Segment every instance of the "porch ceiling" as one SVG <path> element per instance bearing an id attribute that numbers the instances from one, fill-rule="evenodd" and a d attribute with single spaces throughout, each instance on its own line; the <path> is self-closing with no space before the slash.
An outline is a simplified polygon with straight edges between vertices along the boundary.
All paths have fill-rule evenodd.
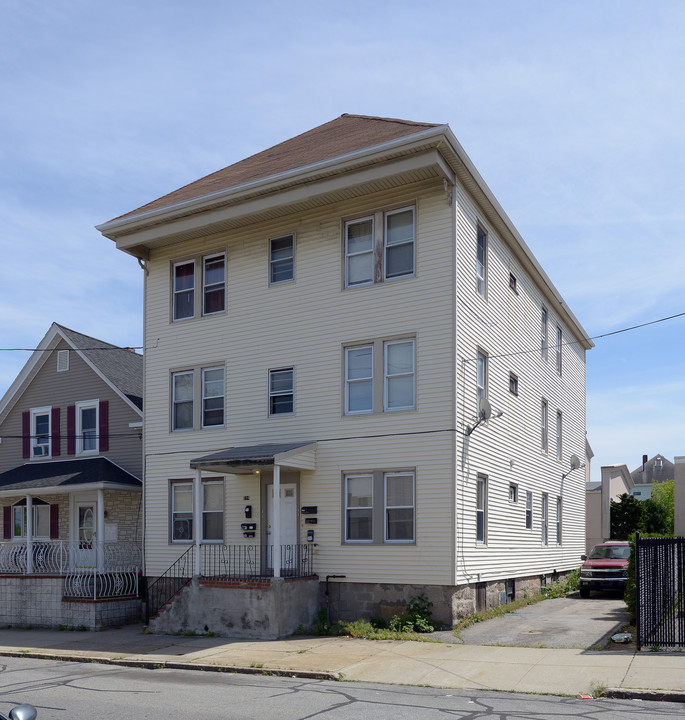
<path id="1" fill-rule="evenodd" d="M 228 448 L 219 452 L 191 460 L 190 465 L 191 469 L 197 469 L 216 472 L 223 474 L 251 474 L 266 467 L 277 465 L 286 468 L 301 470 L 315 470 L 316 448 L 316 442 L 309 441 L 297 443 L 268 444 Z"/>
<path id="2" fill-rule="evenodd" d="M 43 492 L 64 492 L 74 489 L 94 488 L 99 487 L 110 489 L 131 490 L 140 490 L 142 484 L 139 479 L 104 457 L 60 461 L 30 462 L 0 474 L 0 496 L 14 495 L 18 491 L 27 492 L 31 490 L 39 490 Z"/>

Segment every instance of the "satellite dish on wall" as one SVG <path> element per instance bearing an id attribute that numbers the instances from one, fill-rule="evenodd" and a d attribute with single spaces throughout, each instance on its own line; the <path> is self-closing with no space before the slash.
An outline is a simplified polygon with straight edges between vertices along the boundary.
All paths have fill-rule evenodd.
<path id="1" fill-rule="evenodd" d="M 492 408 L 487 398 L 484 397 L 479 400 L 479 418 L 482 420 L 487 420 L 491 417 L 492 413 Z"/>
<path id="2" fill-rule="evenodd" d="M 581 464 L 579 459 L 576 454 L 572 454 L 570 458 L 570 466 L 572 471 L 577 469 L 580 468 Z"/>

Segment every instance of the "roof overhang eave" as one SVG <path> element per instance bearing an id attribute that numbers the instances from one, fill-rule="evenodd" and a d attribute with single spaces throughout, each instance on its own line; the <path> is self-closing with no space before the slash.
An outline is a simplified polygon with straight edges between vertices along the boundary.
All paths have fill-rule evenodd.
<path id="1" fill-rule="evenodd" d="M 22 496 L 20 497 L 65 494 L 69 494 L 99 490 L 127 491 L 132 492 L 142 492 L 142 484 L 138 485 L 126 485 L 118 483 L 106 482 L 94 482 L 96 483 L 74 484 L 27 488 L 6 488 L 0 489 L 0 497 L 11 497 Z"/>

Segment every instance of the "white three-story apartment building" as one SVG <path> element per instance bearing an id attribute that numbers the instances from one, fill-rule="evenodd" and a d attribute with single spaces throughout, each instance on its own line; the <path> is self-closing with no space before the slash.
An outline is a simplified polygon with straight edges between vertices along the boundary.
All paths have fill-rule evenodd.
<path id="1" fill-rule="evenodd" d="M 170 623 L 219 632 L 236 632 L 228 607 L 240 605 L 246 633 L 271 622 L 272 635 L 289 631 L 325 604 L 333 617 L 387 616 L 420 592 L 431 598 L 435 620 L 448 625 L 465 612 L 500 602 L 577 567 L 585 545 L 585 474 L 569 465 L 571 456 L 585 457 L 585 352 L 593 345 L 447 126 L 344 114 L 338 118 L 197 181 L 99 227 L 122 250 L 139 258 L 145 274 L 145 553 L 147 577 L 195 576 Z M 263 618 L 255 608 L 269 592 L 285 593 Z"/>

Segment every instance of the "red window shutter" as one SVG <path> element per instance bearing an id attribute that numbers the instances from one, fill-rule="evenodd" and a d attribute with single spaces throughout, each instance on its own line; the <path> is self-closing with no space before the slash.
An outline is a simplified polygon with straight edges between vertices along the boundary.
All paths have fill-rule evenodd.
<path id="1" fill-rule="evenodd" d="M 99 452 L 107 452 L 109 449 L 109 422 L 108 411 L 109 403 L 106 399 L 99 402 Z"/>
<path id="2" fill-rule="evenodd" d="M 22 412 L 22 458 L 30 458 L 31 448 L 31 420 L 29 411 Z"/>
<path id="3" fill-rule="evenodd" d="M 73 455 L 76 453 L 76 409 L 74 405 L 67 406 L 67 455 Z"/>
<path id="4" fill-rule="evenodd" d="M 5 540 L 11 540 L 11 528 L 12 524 L 11 515 L 11 507 L 6 505 L 3 509 L 3 536 Z"/>
<path id="5" fill-rule="evenodd" d="M 60 456 L 61 452 L 60 418 L 60 408 L 52 408 L 51 415 L 51 426 L 52 440 L 51 454 L 54 458 Z"/>
<path id="6" fill-rule="evenodd" d="M 50 504 L 50 539 L 59 539 L 59 504 Z"/>

